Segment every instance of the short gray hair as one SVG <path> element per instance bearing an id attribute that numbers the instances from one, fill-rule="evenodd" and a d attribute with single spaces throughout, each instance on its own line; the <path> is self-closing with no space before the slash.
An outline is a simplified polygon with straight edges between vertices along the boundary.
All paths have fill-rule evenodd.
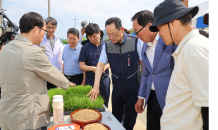
<path id="1" fill-rule="evenodd" d="M 47 25 L 49 21 L 53 26 L 57 26 L 57 20 L 52 17 L 49 17 L 45 19 L 46 26 Z"/>
<path id="2" fill-rule="evenodd" d="M 67 35 L 68 37 L 69 33 L 73 34 L 77 36 L 79 39 L 79 31 L 78 30 L 74 28 L 70 28 L 69 30 L 68 28 Z"/>

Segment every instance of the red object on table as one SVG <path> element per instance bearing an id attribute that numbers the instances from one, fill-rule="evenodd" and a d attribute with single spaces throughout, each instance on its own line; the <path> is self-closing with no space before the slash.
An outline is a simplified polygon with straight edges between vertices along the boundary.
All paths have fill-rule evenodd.
<path id="1" fill-rule="evenodd" d="M 112 129 L 108 126 L 104 124 L 100 123 L 97 124 L 102 124 L 103 125 L 109 130 L 110 130 Z M 84 126 L 82 130 L 84 130 L 84 128 L 86 127 Z M 91 125 L 89 124 L 85 125 L 88 126 L 86 125 Z M 95 123 L 90 123 L 93 124 Z"/>
<path id="2" fill-rule="evenodd" d="M 100 117 L 95 120 L 89 121 L 84 122 L 73 119 L 72 115 L 79 111 L 84 110 L 84 109 L 79 109 L 81 110 L 77 110 L 73 112 L 70 114 L 71 122 L 74 123 L 79 124 L 81 127 L 82 128 L 86 125 L 92 123 L 100 123 L 102 120 L 102 115 L 99 111 L 91 109 L 85 109 L 87 110 L 95 111 L 95 112 L 99 113 L 100 116 L 98 116 Z"/>
<path id="3" fill-rule="evenodd" d="M 69 124 L 59 125 L 48 128 L 48 130 L 56 130 L 54 129 L 58 127 L 67 126 L 74 125 L 75 129 L 73 130 L 80 130 L 80 125 L 73 123 Z"/>

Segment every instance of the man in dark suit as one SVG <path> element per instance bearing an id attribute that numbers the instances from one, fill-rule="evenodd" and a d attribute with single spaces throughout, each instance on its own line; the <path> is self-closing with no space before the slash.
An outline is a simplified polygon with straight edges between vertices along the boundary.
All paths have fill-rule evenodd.
<path id="1" fill-rule="evenodd" d="M 144 42 L 141 54 L 143 63 L 143 73 L 141 79 L 140 87 L 138 95 L 138 100 L 136 104 L 135 103 L 135 108 L 136 112 L 141 113 L 143 112 L 147 103 L 147 130 L 160 130 L 160 119 L 162 115 L 162 111 L 165 105 L 165 100 L 168 87 L 173 68 L 174 64 L 174 61 L 171 55 L 174 50 L 175 50 L 174 45 L 166 46 L 162 39 L 158 37 L 158 32 L 153 33 L 149 29 L 153 22 L 154 22 L 154 18 L 153 13 L 147 10 L 143 10 L 135 14 L 132 18 L 133 24 L 133 28 L 137 37 L 141 39 Z M 145 107 L 144 105 L 144 99 L 145 100 Z"/>

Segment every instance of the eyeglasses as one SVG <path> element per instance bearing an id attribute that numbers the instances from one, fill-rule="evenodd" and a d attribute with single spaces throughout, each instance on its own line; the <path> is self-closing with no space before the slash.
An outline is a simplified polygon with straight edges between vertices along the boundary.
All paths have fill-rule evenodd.
<path id="1" fill-rule="evenodd" d="M 39 28 L 45 31 L 45 33 L 48 33 L 48 31 L 42 28 L 37 26 Z"/>
<path id="2" fill-rule="evenodd" d="M 109 35 L 108 33 L 106 34 L 108 38 L 112 37 L 113 38 L 117 37 L 117 36 L 120 31 L 120 28 L 118 32 L 116 35 Z"/>
<path id="3" fill-rule="evenodd" d="M 146 26 L 144 26 L 138 31 L 133 33 L 135 33 L 138 37 L 138 33 Z"/>

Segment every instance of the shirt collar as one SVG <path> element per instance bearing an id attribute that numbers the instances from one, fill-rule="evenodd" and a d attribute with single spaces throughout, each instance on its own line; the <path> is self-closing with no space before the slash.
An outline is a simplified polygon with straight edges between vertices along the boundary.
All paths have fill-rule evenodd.
<path id="1" fill-rule="evenodd" d="M 50 40 L 52 40 L 47 36 L 46 34 L 46 38 Z M 54 39 L 56 38 L 55 35 L 51 38 Z"/>
<path id="2" fill-rule="evenodd" d="M 148 42 L 147 45 L 150 47 L 156 46 L 157 42 L 159 38 L 159 33 L 158 33 L 155 38 L 153 42 L 152 44 L 152 42 Z"/>
<path id="3" fill-rule="evenodd" d="M 195 29 L 193 30 L 184 37 L 178 46 L 176 50 L 173 54 L 173 55 L 178 54 L 184 44 L 190 39 L 194 36 L 199 34 L 199 33 L 198 29 Z"/>
<path id="4" fill-rule="evenodd" d="M 29 39 L 25 37 L 20 35 L 19 33 L 18 36 L 17 34 L 14 40 L 18 40 L 21 41 L 19 40 L 23 41 L 29 45 L 33 45 Z"/>
<path id="5" fill-rule="evenodd" d="M 80 44 L 79 42 L 76 47 L 73 49 L 69 46 L 69 45 L 68 43 L 68 48 L 74 50 L 75 50 L 79 49 L 81 45 Z"/>
<path id="6" fill-rule="evenodd" d="M 126 42 L 127 38 L 127 35 L 124 31 L 123 35 L 124 33 L 123 38 L 121 44 L 124 44 Z"/>
<path id="7" fill-rule="evenodd" d="M 105 41 L 101 39 L 100 38 L 100 43 L 98 47 L 102 46 L 103 46 L 103 45 Z M 90 44 L 96 47 L 97 47 L 96 45 L 90 42 Z"/>

